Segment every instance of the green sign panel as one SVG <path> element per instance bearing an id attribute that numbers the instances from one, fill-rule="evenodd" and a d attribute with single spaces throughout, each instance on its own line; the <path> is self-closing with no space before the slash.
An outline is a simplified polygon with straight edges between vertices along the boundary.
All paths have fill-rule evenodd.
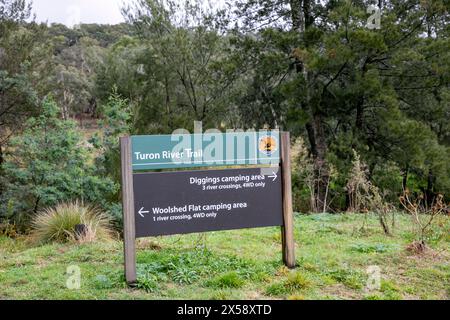
<path id="1" fill-rule="evenodd" d="M 278 131 L 260 131 L 256 132 L 240 132 L 192 134 L 178 134 L 154 136 L 132 136 L 132 162 L 133 170 L 143 170 L 200 167 L 243 165 L 276 165 L 280 163 L 280 135 Z"/>

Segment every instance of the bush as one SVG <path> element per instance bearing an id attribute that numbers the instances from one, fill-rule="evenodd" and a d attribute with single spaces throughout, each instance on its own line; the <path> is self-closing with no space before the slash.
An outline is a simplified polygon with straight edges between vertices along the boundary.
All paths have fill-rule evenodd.
<path id="1" fill-rule="evenodd" d="M 439 225 L 441 225 L 439 217 L 444 215 L 450 210 L 449 205 L 445 204 L 444 197 L 441 193 L 434 199 L 431 204 L 427 204 L 427 199 L 425 194 L 421 194 L 417 196 L 412 195 L 410 191 L 407 189 L 400 198 L 400 202 L 405 209 L 411 216 L 414 229 L 413 229 L 416 239 L 416 241 L 408 248 L 417 253 L 423 252 L 426 248 L 426 241 L 433 238 L 433 234 L 436 230 L 440 230 Z"/>
<path id="2" fill-rule="evenodd" d="M 43 208 L 53 206 L 58 203 L 75 199 L 83 199 L 91 203 L 100 204 L 105 210 L 111 201 L 111 196 L 119 190 L 119 185 L 104 175 L 96 172 L 96 168 L 92 162 L 92 150 L 84 143 L 84 139 L 75 122 L 60 120 L 59 115 L 59 107 L 49 98 L 42 103 L 42 109 L 39 116 L 30 118 L 25 125 L 25 129 L 22 133 L 11 140 L 2 168 L 3 176 L 1 181 L 3 189 L 0 193 L 0 218 L 8 218 L 24 231 L 29 225 L 34 216 Z"/>
<path id="3" fill-rule="evenodd" d="M 99 240 L 109 240 L 112 238 L 111 223 L 110 218 L 100 210 L 94 207 L 85 205 L 79 202 L 74 202 L 70 203 L 62 203 L 53 208 L 49 208 L 41 211 L 35 216 L 32 222 L 33 232 L 33 237 L 40 242 L 91 242 Z M 81 225 L 85 226 L 84 232 L 80 233 L 76 228 Z"/>

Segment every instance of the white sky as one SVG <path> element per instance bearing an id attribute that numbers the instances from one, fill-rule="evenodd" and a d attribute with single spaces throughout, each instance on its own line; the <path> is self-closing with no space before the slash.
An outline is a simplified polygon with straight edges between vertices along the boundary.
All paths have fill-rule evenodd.
<path id="1" fill-rule="evenodd" d="M 37 22 L 62 23 L 72 27 L 74 24 L 83 23 L 116 24 L 124 21 L 119 8 L 125 3 L 132 3 L 132 0 L 32 0 L 33 4 L 33 11 L 36 15 Z"/>
<path id="2" fill-rule="evenodd" d="M 119 9 L 125 4 L 126 5 L 134 3 L 134 0 L 27 0 L 33 2 L 33 13 L 36 14 L 36 20 L 39 22 L 60 23 L 71 26 L 81 23 L 116 24 L 125 21 Z M 216 8 L 223 5 L 224 0 L 202 0 L 203 4 L 208 6 L 210 5 Z M 181 2 L 184 0 L 177 0 Z"/>

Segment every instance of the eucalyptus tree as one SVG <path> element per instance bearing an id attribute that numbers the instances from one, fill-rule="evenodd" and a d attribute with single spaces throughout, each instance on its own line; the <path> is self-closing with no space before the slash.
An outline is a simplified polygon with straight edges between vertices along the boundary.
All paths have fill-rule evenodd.
<path id="1" fill-rule="evenodd" d="M 229 106 L 226 97 L 234 82 L 234 65 L 222 64 L 223 52 L 228 40 L 220 35 L 211 21 L 205 18 L 209 13 L 200 2 L 186 2 L 182 4 L 176 1 L 140 0 L 133 5 L 123 10 L 130 23 L 134 25 L 139 39 L 142 43 L 141 51 L 136 60 L 137 81 L 141 83 L 141 99 L 138 104 L 140 109 L 135 113 L 139 115 L 137 126 L 147 131 L 160 132 L 182 127 L 191 128 L 194 120 L 206 122 L 206 126 L 220 126 Z"/>
<path id="2" fill-rule="evenodd" d="M 449 191 L 448 178 L 450 174 L 448 160 L 448 95 L 449 76 L 448 1 L 395 0 L 377 1 L 248 0 L 229 3 L 229 8 L 236 8 L 230 15 L 230 9 L 218 16 L 218 21 L 229 33 L 234 35 L 235 54 L 244 68 L 250 71 L 245 74 L 247 88 L 239 101 L 241 115 L 261 127 L 261 117 L 254 117 L 255 113 L 265 115 L 270 126 L 281 125 L 308 138 L 310 154 L 314 157 L 316 208 L 323 208 L 330 171 L 330 162 L 341 163 L 340 172 L 345 171 L 351 159 L 352 149 L 356 149 L 363 155 L 371 173 L 378 167 L 392 159 L 404 173 L 404 188 L 408 183 L 408 172 L 413 172 L 422 185 L 431 176 L 429 183 L 440 181 L 439 190 L 429 187 L 435 191 Z"/>
<path id="3" fill-rule="evenodd" d="M 26 24 L 26 20 L 31 17 L 31 5 L 23 0 L 0 0 L 0 168 L 4 159 L 3 155 L 5 147 L 9 139 L 21 126 L 24 119 L 32 113 L 36 111 L 36 96 L 29 79 L 33 61 L 33 46 L 41 36 L 41 28 L 33 23 Z"/>

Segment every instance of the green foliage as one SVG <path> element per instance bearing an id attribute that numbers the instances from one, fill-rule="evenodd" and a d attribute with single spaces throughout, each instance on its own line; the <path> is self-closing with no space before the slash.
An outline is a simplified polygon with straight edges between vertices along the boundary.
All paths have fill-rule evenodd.
<path id="1" fill-rule="evenodd" d="M 221 127 L 229 117 L 230 103 L 228 98 L 232 93 L 234 78 L 233 71 L 239 66 L 224 61 L 223 48 L 228 48 L 227 38 L 220 36 L 216 27 L 209 19 L 205 19 L 206 12 L 200 2 L 196 1 L 180 4 L 175 1 L 152 1 L 137 1 L 136 6 L 125 8 L 124 13 L 129 21 L 135 28 L 140 40 L 125 38 L 112 47 L 111 68 L 105 68 L 101 73 L 101 88 L 109 92 L 113 84 L 118 83 L 119 93 L 133 101 L 137 117 L 135 125 L 137 132 L 154 133 L 167 133 L 179 128 L 192 128 L 193 120 L 205 122 L 204 126 Z"/>
<path id="2" fill-rule="evenodd" d="M 111 201 L 106 208 L 114 218 L 117 228 L 121 230 L 123 216 L 121 206 L 118 202 L 120 198 L 120 161 L 119 138 L 126 135 L 130 134 L 133 119 L 131 109 L 128 100 L 122 98 L 117 92 L 117 88 L 114 87 L 107 103 L 101 106 L 100 111 L 104 117 L 98 122 L 101 129 L 101 133 L 97 133 L 90 139 L 90 143 L 92 144 L 98 155 L 95 160 L 96 173 L 98 176 L 107 177 L 113 181 L 115 188 L 109 199 Z"/>
<path id="3" fill-rule="evenodd" d="M 82 242 L 89 242 L 105 240 L 110 240 L 112 236 L 110 219 L 105 213 L 94 207 L 85 205 L 82 203 L 75 202 L 71 203 L 63 203 L 59 204 L 53 208 L 49 208 L 39 212 L 34 216 L 31 224 L 33 229 L 33 238 L 40 243 L 77 241 Z M 76 227 L 80 225 L 84 225 L 86 229 L 84 234 L 78 234 Z"/>
<path id="4" fill-rule="evenodd" d="M 218 276 L 208 282 L 207 281 L 207 286 L 218 288 L 240 288 L 244 285 L 245 281 L 241 278 L 237 272 L 233 271 Z"/>
<path id="5" fill-rule="evenodd" d="M 347 267 L 343 268 L 338 268 L 331 270 L 327 271 L 327 275 L 331 277 L 333 279 L 345 285 L 350 288 L 357 289 L 361 289 L 364 283 L 364 277 L 361 272 L 352 269 Z"/>
<path id="6" fill-rule="evenodd" d="M 35 50 L 40 55 L 39 62 L 35 67 L 33 79 L 36 84 L 36 90 L 42 95 L 52 94 L 60 107 L 63 118 L 78 117 L 82 126 L 84 118 L 99 116 L 98 105 L 102 97 L 98 97 L 97 87 L 98 77 L 98 70 L 102 68 L 107 58 L 107 47 L 131 32 L 131 26 L 124 24 L 114 26 L 90 24 L 82 24 L 77 28 L 71 29 L 61 24 L 53 24 L 45 28 L 45 36 Z M 111 86 L 107 92 L 111 91 Z"/>
<path id="7" fill-rule="evenodd" d="M 38 60 L 35 53 L 35 47 L 42 38 L 43 33 L 42 28 L 33 24 L 26 24 L 25 21 L 30 17 L 31 11 L 31 4 L 23 0 L 1 0 L 0 3 L 0 179 L 2 175 L 2 167 L 4 160 L 4 154 L 11 136 L 19 132 L 23 124 L 27 117 L 38 112 L 38 107 L 36 91 L 31 80 L 33 68 Z M 0 195 L 5 187 L 0 180 Z"/>
<path id="8" fill-rule="evenodd" d="M 299 290 L 307 288 L 311 286 L 311 281 L 307 278 L 300 272 L 295 272 L 289 274 L 287 279 L 284 285 L 292 290 Z"/>
<path id="9" fill-rule="evenodd" d="M 145 276 L 139 276 L 137 279 L 137 283 L 136 287 L 139 289 L 144 290 L 149 293 L 152 293 L 157 291 L 159 287 L 157 279 L 157 277 L 147 273 Z"/>
<path id="10" fill-rule="evenodd" d="M 182 284 L 190 284 L 194 282 L 200 278 L 195 270 L 191 270 L 188 268 L 183 268 L 179 267 L 172 271 L 172 279 L 176 282 Z"/>
<path id="11" fill-rule="evenodd" d="M 96 160 L 97 169 L 100 174 L 110 176 L 118 185 L 120 182 L 120 161 L 119 138 L 130 133 L 132 125 L 132 115 L 128 100 L 122 98 L 117 92 L 117 88 L 115 86 L 106 104 L 101 106 L 101 112 L 104 116 L 99 122 L 101 133 L 96 133 L 90 141 L 94 147 L 98 150 L 99 154 Z"/>
<path id="12" fill-rule="evenodd" d="M 24 0 L 0 0 L 0 19 L 3 20 L 24 21 L 30 16 L 31 8 L 31 4 Z"/>
<path id="13" fill-rule="evenodd" d="M 97 289 L 105 290 L 108 289 L 112 289 L 114 286 L 113 282 L 111 280 L 108 276 L 104 275 L 99 275 L 95 277 L 95 284 L 94 284 Z"/>
<path id="14" fill-rule="evenodd" d="M 448 277 L 450 268 L 446 262 L 449 241 L 448 237 L 430 245 L 434 250 L 428 255 L 413 258 L 404 248 L 411 241 L 409 233 L 410 227 L 408 215 L 398 214 L 398 231 L 391 237 L 385 237 L 379 232 L 372 233 L 356 243 L 374 246 L 381 243 L 392 249 L 381 253 L 365 253 L 350 249 L 355 243 L 355 236 L 351 231 L 366 218 L 358 214 L 321 214 L 319 219 L 313 219 L 317 215 L 295 215 L 296 242 L 302 249 L 298 259 L 298 270 L 290 271 L 283 267 L 280 257 L 279 241 L 274 235 L 279 234 L 279 228 L 270 228 L 211 233 L 208 237 L 209 250 L 195 249 L 198 238 L 197 234 L 154 239 L 151 246 L 144 246 L 145 240 L 138 241 L 137 260 L 138 277 L 141 281 L 140 290 L 132 290 L 126 285 L 123 273 L 123 245 L 122 241 L 100 242 L 85 244 L 62 244 L 54 243 L 37 246 L 22 236 L 12 239 L 0 235 L 0 289 L 3 298 L 12 299 L 181 299 L 203 300 L 210 299 L 264 299 L 268 298 L 313 300 L 318 299 L 362 299 L 372 296 L 382 299 L 430 299 L 446 300 L 448 292 Z M 246 284 L 239 288 L 219 288 L 205 285 L 211 281 L 234 271 Z M 63 284 L 67 281 L 66 267 L 74 264 L 79 265 L 82 271 L 82 286 L 80 290 L 68 290 Z M 369 276 L 365 271 L 369 265 L 378 265 L 382 271 L 381 289 L 369 292 L 365 287 Z M 299 272 L 310 282 L 309 286 L 288 293 L 284 285 L 290 272 Z M 170 263 L 196 272 L 199 278 L 190 283 L 178 283 L 172 277 L 173 267 Z M 339 234 L 331 232 L 318 235 L 317 231 L 325 221 L 346 232 Z M 378 221 L 376 215 L 370 215 L 368 221 L 369 227 L 377 228 Z M 349 286 L 344 284 L 353 274 L 359 285 Z M 278 291 L 267 296 L 268 287 L 278 283 Z M 264 279 L 255 275 L 266 274 Z M 156 240 L 158 248 L 154 246 Z"/>
<path id="15" fill-rule="evenodd" d="M 381 243 L 377 244 L 369 244 L 361 243 L 359 244 L 355 244 L 350 247 L 351 250 L 356 252 L 365 253 L 383 253 L 391 251 L 393 249 L 389 246 Z"/>
<path id="16" fill-rule="evenodd" d="M 63 121 L 58 118 L 58 106 L 49 98 L 42 103 L 42 110 L 40 116 L 30 118 L 26 124 L 26 128 L 22 134 L 12 139 L 10 150 L 3 167 L 7 187 L 3 197 L 3 206 L 12 208 L 12 218 L 20 222 L 25 222 L 43 207 L 51 206 L 59 202 L 72 199 L 82 199 L 87 202 L 105 205 L 108 193 L 117 192 L 117 187 L 109 179 L 95 175 L 95 169 L 89 156 L 89 150 L 83 144 L 81 135 L 72 121 Z"/>
<path id="17" fill-rule="evenodd" d="M 238 288 L 243 286 L 246 280 L 263 281 L 267 275 L 264 268 L 258 266 L 252 261 L 246 260 L 233 256 L 223 256 L 217 255 L 206 249 L 197 249 L 184 252 L 178 252 L 174 253 L 168 252 L 146 252 L 143 259 L 140 259 L 146 263 L 138 263 L 138 278 L 147 279 L 142 282 L 150 281 L 151 282 L 170 281 L 183 285 L 199 283 L 201 279 L 208 276 L 212 278 L 204 283 L 206 287 L 223 288 Z"/>
<path id="18" fill-rule="evenodd" d="M 193 120 L 203 120 L 203 128 L 278 128 L 291 131 L 295 143 L 293 148 L 294 172 L 293 172 L 294 206 L 300 212 L 345 211 L 352 206 L 352 196 L 346 189 L 352 168 L 352 150 L 356 151 L 365 165 L 366 180 L 378 189 L 381 198 L 398 207 L 398 196 L 405 188 L 425 194 L 430 201 L 442 192 L 447 202 L 450 193 L 450 123 L 448 4 L 444 1 L 423 1 L 410 7 L 403 1 L 383 0 L 380 30 L 367 28 L 367 8 L 373 1 L 290 1 L 284 4 L 274 0 L 243 0 L 230 2 L 230 8 L 216 12 L 207 8 L 200 0 L 180 4 L 177 1 L 141 0 L 123 10 L 127 22 L 115 26 L 85 24 L 73 30 L 61 24 L 39 25 L 29 21 L 31 7 L 24 0 L 2 0 L 0 3 L 0 196 L 3 203 L 2 216 L 26 215 L 33 210 L 33 201 L 50 191 L 48 198 L 39 201 L 53 203 L 57 199 L 87 196 L 80 191 L 105 182 L 100 177 L 108 177 L 102 191 L 94 191 L 94 200 L 111 212 L 120 227 L 118 138 L 122 134 L 170 133 L 173 129 L 186 128 L 192 131 Z M 4 161 L 6 152 L 12 156 L 17 146 L 9 145 L 10 136 L 19 136 L 28 117 L 39 118 L 41 98 L 51 94 L 57 102 L 62 119 L 80 118 L 80 128 L 89 114 L 92 117 L 86 122 L 96 130 L 96 117 L 99 118 L 100 132 L 90 142 L 96 147 L 96 170 L 89 169 L 84 183 L 69 181 L 63 193 L 48 190 L 20 192 L 18 177 L 6 176 Z M 11 197 L 11 193 L 34 193 L 23 197 Z M 295 157 L 296 147 L 301 147 L 300 159 Z M 56 191 L 60 191 L 61 178 L 57 181 Z"/>
<path id="19" fill-rule="evenodd" d="M 282 295 L 290 293 L 289 292 L 289 290 L 287 290 L 283 283 L 279 282 L 272 284 L 266 288 L 265 293 L 270 296 L 278 296 Z"/>
<path id="20" fill-rule="evenodd" d="M 266 288 L 266 294 L 273 296 L 278 296 L 282 295 L 291 294 L 298 291 L 310 288 L 312 284 L 311 280 L 306 277 L 299 271 L 297 272 L 293 272 L 288 274 L 287 278 L 283 281 L 272 284 Z"/>
<path id="21" fill-rule="evenodd" d="M 379 3 L 382 13 L 380 30 L 367 28 L 367 8 L 374 1 L 290 1 L 288 6 L 282 6 L 276 1 L 247 0 L 237 2 L 234 14 L 240 16 L 242 24 L 234 25 L 226 10 L 216 18 L 225 24 L 225 29 L 231 34 L 235 61 L 241 64 L 243 84 L 242 93 L 237 99 L 238 111 L 247 125 L 256 127 L 280 125 L 307 140 L 309 155 L 314 159 L 314 197 L 319 206 L 313 206 L 313 211 L 321 211 L 327 187 L 335 210 L 346 210 L 349 205 L 344 188 L 349 178 L 345 176 L 350 166 L 352 148 L 357 151 L 368 166 L 369 179 L 377 170 L 376 185 L 393 202 L 402 188 L 401 175 L 410 173 L 417 177 L 422 188 L 432 195 L 438 192 L 448 193 L 450 169 L 448 163 L 448 94 L 449 75 L 448 28 L 448 4 L 423 2 L 411 8 L 401 1 L 384 1 Z M 328 183 L 330 166 L 335 166 L 339 175 L 333 183 Z M 389 179 L 381 171 L 389 164 L 396 174 Z M 296 196 L 306 202 L 305 188 L 298 186 L 301 191 Z M 302 176 L 293 176 L 301 181 Z"/>

